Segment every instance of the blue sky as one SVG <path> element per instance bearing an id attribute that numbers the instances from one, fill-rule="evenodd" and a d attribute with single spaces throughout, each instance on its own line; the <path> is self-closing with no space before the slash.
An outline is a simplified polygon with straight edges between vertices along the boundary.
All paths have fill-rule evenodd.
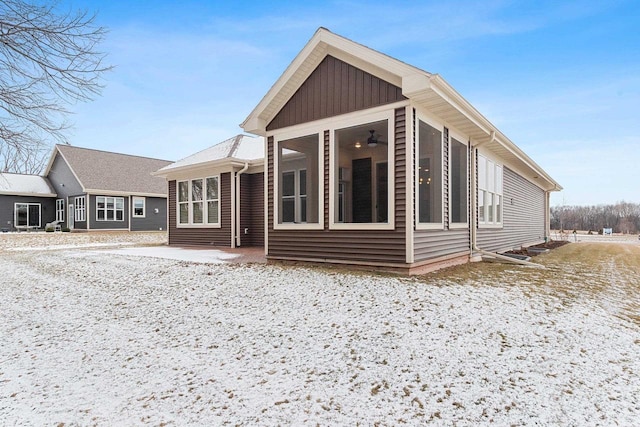
<path id="1" fill-rule="evenodd" d="M 85 9 L 97 13 L 97 23 L 110 29 L 102 49 L 116 68 L 106 76 L 104 93 L 93 102 L 75 105 L 69 141 L 74 145 L 154 157 L 177 160 L 242 132 L 239 126 L 320 26 L 432 73 L 438 73 L 566 189 L 552 196 L 552 205 L 591 205 L 623 200 L 640 203 L 640 13 L 640 1 L 578 1 L 334 1 L 325 2 L 199 1 L 162 2 L 63 0 L 60 7 Z"/>

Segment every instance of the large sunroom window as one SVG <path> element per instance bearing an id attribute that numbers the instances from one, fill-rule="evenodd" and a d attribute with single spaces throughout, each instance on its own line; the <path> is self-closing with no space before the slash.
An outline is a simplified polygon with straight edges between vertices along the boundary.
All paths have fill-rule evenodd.
<path id="1" fill-rule="evenodd" d="M 389 224 L 389 181 L 390 169 L 389 148 L 389 120 L 385 119 L 355 126 L 335 130 L 333 174 L 334 178 L 333 198 L 333 223 Z"/>
<path id="2" fill-rule="evenodd" d="M 480 224 L 491 226 L 498 226 L 502 225 L 502 218 L 503 182 L 503 170 L 502 166 L 497 164 L 483 155 L 478 155 L 478 219 Z"/>
<path id="3" fill-rule="evenodd" d="M 454 138 L 451 138 L 449 159 L 450 163 L 450 219 L 452 225 L 467 225 L 468 221 L 468 152 L 467 145 Z"/>
<path id="4" fill-rule="evenodd" d="M 418 211 L 418 222 L 421 224 L 429 224 L 441 226 L 443 221 L 442 206 L 442 154 L 443 150 L 442 131 L 420 120 L 418 128 L 418 152 L 417 191 L 418 199 L 417 203 Z"/>
<path id="5" fill-rule="evenodd" d="M 320 177 L 319 164 L 319 134 L 311 135 L 278 141 L 276 145 L 277 181 L 277 224 L 320 224 L 320 205 L 319 190 Z"/>

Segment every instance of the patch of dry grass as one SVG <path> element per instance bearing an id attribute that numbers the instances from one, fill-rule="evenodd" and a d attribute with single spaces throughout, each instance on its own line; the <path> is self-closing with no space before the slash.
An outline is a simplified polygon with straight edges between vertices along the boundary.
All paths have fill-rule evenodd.
<path id="1" fill-rule="evenodd" d="M 95 231 L 91 232 L 75 232 L 71 233 L 51 232 L 52 233 L 42 232 L 0 233 L 0 251 L 12 248 L 25 248 L 50 247 L 72 245 L 84 245 L 112 243 L 116 246 L 123 243 L 137 245 L 155 245 L 167 243 L 167 231 L 162 231 L 140 232 L 118 231 L 107 231 L 103 232 Z"/>
<path id="2" fill-rule="evenodd" d="M 506 287 L 518 287 L 526 294 L 544 294 L 558 298 L 565 306 L 580 300 L 588 299 L 592 303 L 598 304 L 620 316 L 630 319 L 640 325 L 640 245 L 615 243 L 573 243 L 534 258 L 534 262 L 544 265 L 547 269 L 537 269 L 507 264 L 491 263 L 476 263 L 452 267 L 423 276 L 419 280 L 436 281 L 443 284 L 452 283 Z"/>

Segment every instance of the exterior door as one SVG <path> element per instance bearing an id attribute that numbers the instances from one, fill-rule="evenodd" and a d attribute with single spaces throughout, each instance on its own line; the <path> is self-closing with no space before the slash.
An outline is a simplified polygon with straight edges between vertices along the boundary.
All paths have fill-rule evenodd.
<path id="1" fill-rule="evenodd" d="M 74 205 L 72 204 L 68 204 L 68 217 L 67 215 L 68 220 L 68 222 L 67 220 L 69 230 L 73 230 L 74 228 L 74 218 L 75 220 L 74 213 Z"/>

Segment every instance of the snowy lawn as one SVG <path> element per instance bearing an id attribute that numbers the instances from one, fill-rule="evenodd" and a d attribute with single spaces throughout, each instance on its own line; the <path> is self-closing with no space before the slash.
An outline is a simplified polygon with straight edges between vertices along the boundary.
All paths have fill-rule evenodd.
<path id="1" fill-rule="evenodd" d="M 420 425 L 424 423 L 470 425 L 494 423 L 498 425 L 637 425 L 640 410 L 640 246 L 575 243 L 533 259 L 548 266 L 542 270 L 486 263 L 458 267 L 416 279 L 321 269 L 249 264 L 206 264 L 141 256 L 140 252 L 75 249 L 31 251 L 0 250 L 2 274 L 0 280 L 0 418 L 5 425 Z"/>

